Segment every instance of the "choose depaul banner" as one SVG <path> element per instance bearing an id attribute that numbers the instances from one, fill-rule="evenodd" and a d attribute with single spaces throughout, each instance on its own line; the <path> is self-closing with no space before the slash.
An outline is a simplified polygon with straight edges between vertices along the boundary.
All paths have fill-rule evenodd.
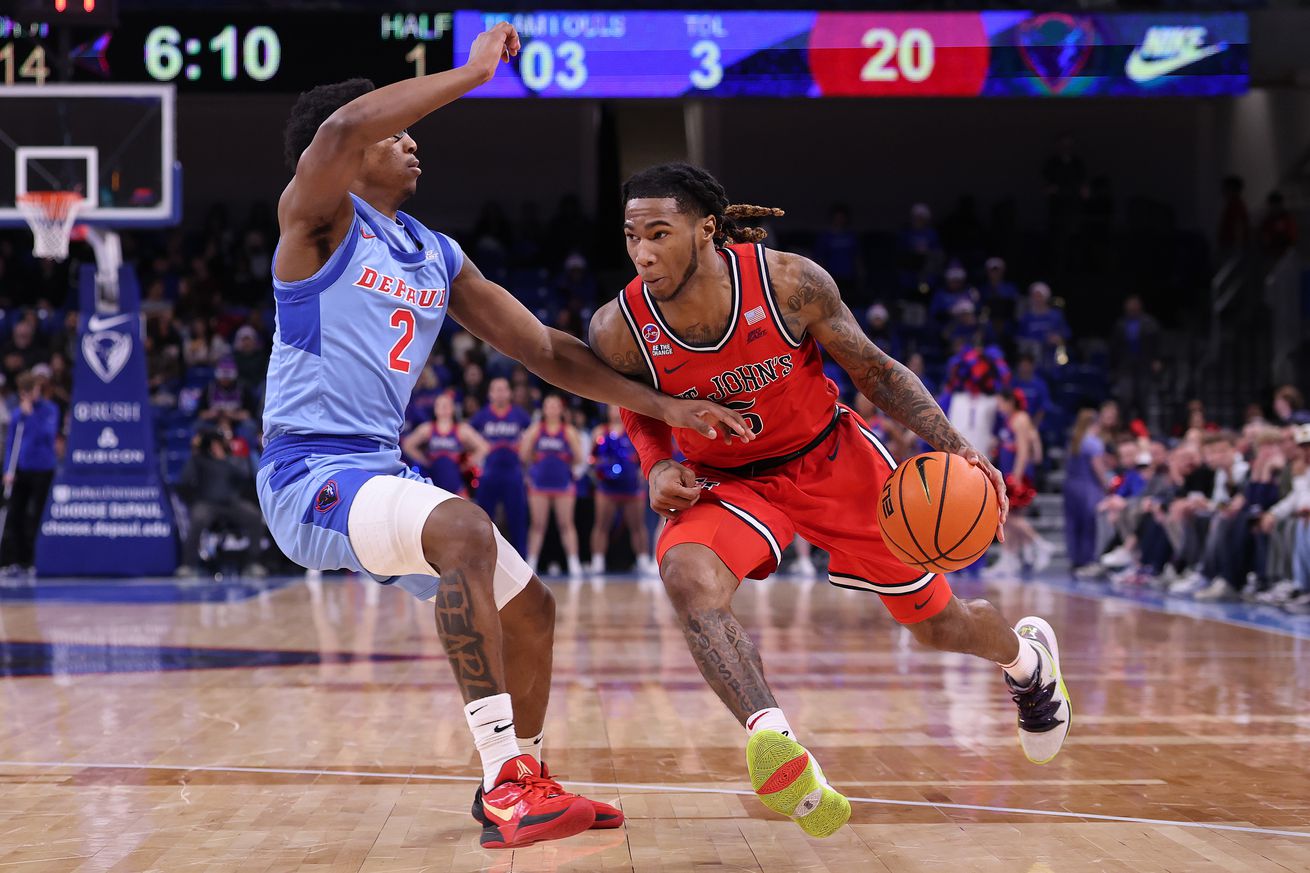
<path id="1" fill-rule="evenodd" d="M 83 265 L 79 278 L 80 315 L 67 449 L 53 483 L 36 544 L 36 570 L 42 576 L 130 576 L 170 574 L 176 568 L 176 545 L 172 512 L 156 460 L 148 395 L 146 364 L 138 279 L 130 266 L 119 269 L 119 305 L 113 312 L 97 311 L 94 267 Z"/>

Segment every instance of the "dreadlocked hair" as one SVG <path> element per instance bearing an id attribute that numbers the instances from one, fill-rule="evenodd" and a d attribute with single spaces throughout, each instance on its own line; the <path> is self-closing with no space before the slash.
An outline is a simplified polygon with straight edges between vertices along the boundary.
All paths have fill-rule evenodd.
<path id="1" fill-rule="evenodd" d="M 626 181 L 622 189 L 623 202 L 641 198 L 672 198 L 678 203 L 679 211 L 711 216 L 715 219 L 714 244 L 719 247 L 732 243 L 758 243 L 767 237 L 767 231 L 760 227 L 740 224 L 737 219 L 763 217 L 782 217 L 786 212 L 778 208 L 744 204 L 731 204 L 722 185 L 708 171 L 683 162 L 676 162 L 649 167 L 635 174 Z"/>
<path id="2" fill-rule="evenodd" d="M 337 83 L 319 86 L 301 94 L 292 108 L 284 133 L 284 156 L 289 169 L 294 172 L 302 153 L 308 148 L 321 125 L 338 109 L 357 98 L 375 89 L 374 83 L 370 79 L 356 78 Z"/>

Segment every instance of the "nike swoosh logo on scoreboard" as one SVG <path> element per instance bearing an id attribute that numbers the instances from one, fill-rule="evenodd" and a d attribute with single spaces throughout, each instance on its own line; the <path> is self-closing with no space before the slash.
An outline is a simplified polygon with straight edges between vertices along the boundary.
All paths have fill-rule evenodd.
<path id="1" fill-rule="evenodd" d="M 1226 43 L 1204 47 L 1198 50 L 1187 49 L 1170 57 L 1150 60 L 1141 56 L 1140 47 L 1131 54 L 1125 67 L 1125 74 L 1133 81 L 1139 84 L 1144 84 L 1155 80 L 1223 51 L 1227 48 Z"/>

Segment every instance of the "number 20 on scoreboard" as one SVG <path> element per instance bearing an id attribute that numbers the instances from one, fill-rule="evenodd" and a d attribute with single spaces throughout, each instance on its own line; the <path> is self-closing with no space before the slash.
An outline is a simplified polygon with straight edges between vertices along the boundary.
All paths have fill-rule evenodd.
<path id="1" fill-rule="evenodd" d="M 987 76 L 990 52 L 981 16 L 976 13 L 902 14 L 819 13 L 809 40 L 809 63 L 812 75 L 823 96 L 977 96 L 981 91 Z"/>

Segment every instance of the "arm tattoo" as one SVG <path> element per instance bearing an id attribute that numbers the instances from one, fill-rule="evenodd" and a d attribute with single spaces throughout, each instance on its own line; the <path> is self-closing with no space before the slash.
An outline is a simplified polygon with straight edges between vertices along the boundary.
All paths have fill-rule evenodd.
<path id="1" fill-rule="evenodd" d="M 742 724 L 754 713 L 778 705 L 764 678 L 763 666 L 757 649 L 730 611 L 722 609 L 710 609 L 691 613 L 685 617 L 683 627 L 692 655 L 706 681 Z"/>
<path id="2" fill-rule="evenodd" d="M 841 299 L 839 291 L 831 277 L 810 262 L 805 260 L 796 290 L 787 297 L 785 318 L 795 337 L 808 328 L 824 348 L 850 375 L 856 386 L 867 398 L 898 422 L 915 432 L 937 450 L 957 453 L 971 446 L 950 422 L 918 376 L 878 348 L 862 331 Z"/>
<path id="3" fill-rule="evenodd" d="M 435 612 L 437 628 L 465 702 L 499 693 L 502 689 L 492 673 L 492 662 L 486 651 L 484 635 L 475 628 L 472 601 L 467 580 L 463 572 L 454 570 L 442 574 L 435 600 Z"/>
<path id="4" fill-rule="evenodd" d="M 593 353 L 615 371 L 648 383 L 650 378 L 648 369 L 640 351 L 619 314 L 616 302 L 603 307 L 595 313 L 589 326 L 587 343 Z"/>

